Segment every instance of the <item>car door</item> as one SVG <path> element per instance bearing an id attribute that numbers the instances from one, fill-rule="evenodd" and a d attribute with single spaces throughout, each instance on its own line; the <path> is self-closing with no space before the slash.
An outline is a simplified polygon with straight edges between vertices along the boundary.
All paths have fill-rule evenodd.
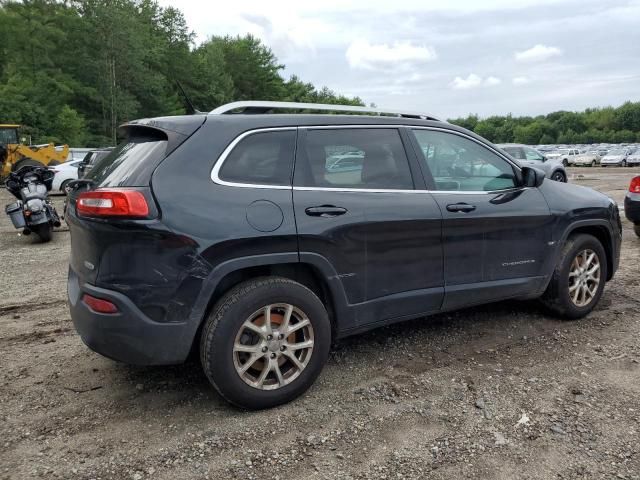
<path id="1" fill-rule="evenodd" d="M 546 202 L 539 190 L 522 186 L 519 180 L 518 167 L 495 149 L 468 135 L 452 130 L 417 128 L 413 130 L 418 150 L 424 154 L 422 160 L 427 182 L 443 214 L 443 234 L 445 297 L 443 308 L 451 308 L 527 294 L 540 287 L 543 281 L 543 265 L 545 258 L 553 252 L 551 244 L 551 215 Z"/>
<path id="2" fill-rule="evenodd" d="M 350 318 L 340 327 L 346 329 L 396 318 L 435 311 L 440 308 L 443 296 L 443 284 L 440 210 L 432 196 L 425 191 L 418 166 L 410 164 L 400 128 L 392 127 L 377 128 L 373 126 L 361 127 L 345 126 L 340 128 L 322 127 L 300 128 L 295 168 L 293 197 L 301 261 L 321 262 L 331 271 L 330 280 L 338 283 L 346 296 Z M 414 178 L 421 182 L 417 190 L 414 185 Z M 349 162 L 341 161 L 348 155 Z"/>

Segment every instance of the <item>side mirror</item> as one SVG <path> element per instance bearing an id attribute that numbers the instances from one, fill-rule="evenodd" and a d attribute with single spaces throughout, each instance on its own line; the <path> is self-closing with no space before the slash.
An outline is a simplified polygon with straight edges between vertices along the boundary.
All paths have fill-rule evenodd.
<path id="1" fill-rule="evenodd" d="M 543 155 L 542 158 L 542 162 L 544 162 L 548 161 L 548 158 L 547 157 Z"/>
<path id="2" fill-rule="evenodd" d="M 545 178 L 545 173 L 538 169 L 530 167 L 523 167 L 522 172 L 523 178 L 523 182 L 524 186 L 529 187 L 534 187 L 536 188 L 541 186 Z"/>

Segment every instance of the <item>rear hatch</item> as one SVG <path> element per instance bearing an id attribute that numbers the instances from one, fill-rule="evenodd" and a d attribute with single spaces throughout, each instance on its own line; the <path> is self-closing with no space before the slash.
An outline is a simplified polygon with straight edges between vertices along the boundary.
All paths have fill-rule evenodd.
<path id="1" fill-rule="evenodd" d="M 125 139 L 106 156 L 99 160 L 69 195 L 66 216 L 71 234 L 70 268 L 81 283 L 87 282 L 98 286 L 102 283 L 121 285 L 118 289 L 124 293 L 135 280 L 126 278 L 126 272 L 135 270 L 132 263 L 145 256 L 136 256 L 137 251 L 147 249 L 163 229 L 160 219 L 161 213 L 156 206 L 151 189 L 151 177 L 156 167 L 204 123 L 206 116 L 195 115 L 180 117 L 168 117 L 132 122 L 121 127 Z M 148 214 L 134 218 L 123 216 L 79 215 L 77 202 L 78 196 L 86 192 L 99 193 L 103 191 L 135 191 L 143 195 L 148 207 Z"/>

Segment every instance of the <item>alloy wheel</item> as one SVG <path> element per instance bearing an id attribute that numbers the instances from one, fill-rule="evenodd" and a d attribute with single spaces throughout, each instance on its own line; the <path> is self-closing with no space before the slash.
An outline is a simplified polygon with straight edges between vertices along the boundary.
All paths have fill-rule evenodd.
<path id="1" fill-rule="evenodd" d="M 569 276 L 569 294 L 572 302 L 578 307 L 584 307 L 591 303 L 595 297 L 601 281 L 601 266 L 599 257 L 592 249 L 586 249 L 577 253 L 571 265 Z"/>
<path id="2" fill-rule="evenodd" d="M 273 390 L 284 387 L 299 377 L 308 364 L 314 350 L 314 335 L 312 323 L 302 310 L 290 304 L 280 303 L 268 305 L 256 311 L 244 321 L 235 338 L 233 350 L 233 361 L 237 373 L 245 383 L 255 388 L 263 390 Z"/>

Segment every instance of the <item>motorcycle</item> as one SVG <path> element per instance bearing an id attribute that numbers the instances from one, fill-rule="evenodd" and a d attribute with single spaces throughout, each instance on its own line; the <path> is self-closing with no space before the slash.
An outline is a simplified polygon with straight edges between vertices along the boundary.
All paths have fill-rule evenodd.
<path id="1" fill-rule="evenodd" d="M 48 193 L 51 189 L 55 173 L 47 168 L 38 166 L 25 166 L 10 174 L 5 182 L 6 189 L 19 200 L 5 207 L 5 212 L 10 217 L 15 228 L 23 230 L 23 234 L 27 235 L 33 232 L 44 242 L 51 241 L 53 227 L 58 227 L 62 224 L 53 204 L 48 197 Z"/>

